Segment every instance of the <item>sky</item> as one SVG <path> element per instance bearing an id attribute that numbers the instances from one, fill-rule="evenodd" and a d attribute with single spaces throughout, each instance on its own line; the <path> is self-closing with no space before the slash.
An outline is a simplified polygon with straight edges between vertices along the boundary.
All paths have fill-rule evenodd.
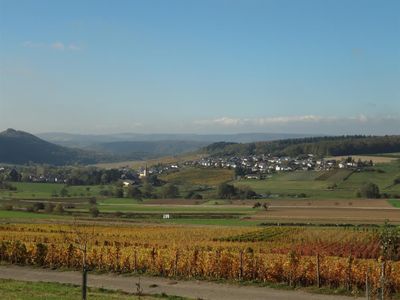
<path id="1" fill-rule="evenodd" d="M 110 133 L 125 132 L 148 133 L 231 133 L 250 132 L 328 134 L 400 134 L 400 1 L 396 0 L 192 0 L 110 0 L 106 1 L 74 0 L 0 0 L 0 129 L 13 128 L 31 132 Z"/>

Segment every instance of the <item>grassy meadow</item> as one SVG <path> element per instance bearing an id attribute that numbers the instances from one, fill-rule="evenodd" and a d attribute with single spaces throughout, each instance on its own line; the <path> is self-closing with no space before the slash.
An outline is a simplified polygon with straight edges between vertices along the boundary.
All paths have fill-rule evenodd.
<path id="1" fill-rule="evenodd" d="M 0 279 L 0 292 L 2 300 L 61 300 L 80 299 L 81 295 L 81 287 L 76 285 L 55 283 L 18 281 L 5 279 Z M 93 300 L 136 300 L 140 299 L 145 300 L 159 300 L 163 299 L 170 300 L 183 300 L 188 298 L 186 298 L 171 296 L 142 296 L 140 297 L 135 295 L 117 291 L 93 288 L 89 288 L 88 291 L 87 298 Z"/>
<path id="2" fill-rule="evenodd" d="M 247 186 L 262 194 L 271 194 L 278 198 L 290 198 L 294 195 L 305 194 L 308 199 L 349 199 L 356 198 L 356 192 L 365 182 L 372 182 L 378 185 L 381 193 L 396 194 L 400 194 L 400 185 L 393 182 L 395 178 L 400 177 L 400 161 L 397 160 L 390 163 L 377 164 L 372 171 L 353 172 L 349 170 L 318 171 L 299 171 L 288 173 L 278 173 L 273 175 L 265 180 L 255 180 L 251 179 L 234 181 L 235 186 Z"/>

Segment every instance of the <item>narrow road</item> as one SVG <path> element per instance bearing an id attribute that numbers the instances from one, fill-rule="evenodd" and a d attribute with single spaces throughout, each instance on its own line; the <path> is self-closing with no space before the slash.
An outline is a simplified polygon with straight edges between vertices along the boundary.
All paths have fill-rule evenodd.
<path id="1" fill-rule="evenodd" d="M 244 300 L 248 299 L 255 300 L 288 300 L 292 299 L 299 300 L 344 300 L 355 299 L 350 297 L 327 295 L 312 294 L 300 291 L 290 291 L 261 287 L 211 283 L 204 281 L 176 281 L 164 278 L 154 277 L 141 277 L 140 281 L 144 293 L 149 294 L 164 294 L 186 297 L 194 299 L 215 300 Z M 81 284 L 81 273 L 74 271 L 58 271 L 46 269 L 39 269 L 27 267 L 11 266 L 0 266 L 0 278 L 36 282 L 40 281 L 45 282 L 53 282 L 75 284 Z M 136 286 L 135 285 L 138 281 L 138 277 L 109 274 L 88 274 L 88 285 L 91 287 L 104 288 L 112 290 L 120 290 L 128 292 L 136 292 Z"/>

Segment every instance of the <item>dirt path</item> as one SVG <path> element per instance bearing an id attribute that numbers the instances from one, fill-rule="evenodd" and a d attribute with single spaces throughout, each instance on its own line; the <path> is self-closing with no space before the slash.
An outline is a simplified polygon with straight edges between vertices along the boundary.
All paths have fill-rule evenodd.
<path id="1" fill-rule="evenodd" d="M 261 287 L 249 286 L 240 286 L 225 284 L 220 284 L 201 281 L 175 281 L 163 278 L 153 277 L 141 277 L 141 283 L 144 293 L 149 294 L 158 294 L 165 293 L 169 295 L 177 295 L 194 299 L 215 300 L 244 300 L 248 299 L 255 300 L 287 300 L 291 299 L 300 300 L 344 300 L 355 299 L 350 297 L 311 294 L 300 291 L 287 291 Z M 57 282 L 62 283 L 81 284 L 81 273 L 73 271 L 57 271 L 45 269 L 37 269 L 28 267 L 8 266 L 0 266 L 0 278 L 27 281 Z M 135 285 L 138 281 L 138 277 L 128 277 L 119 275 L 105 274 L 101 275 L 89 274 L 88 279 L 88 286 L 130 292 L 135 292 Z"/>

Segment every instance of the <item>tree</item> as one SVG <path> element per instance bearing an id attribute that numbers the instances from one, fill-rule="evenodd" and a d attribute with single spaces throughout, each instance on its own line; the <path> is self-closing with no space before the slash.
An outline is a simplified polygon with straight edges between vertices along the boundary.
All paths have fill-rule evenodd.
<path id="1" fill-rule="evenodd" d="M 67 197 L 69 193 L 68 192 L 67 188 L 64 186 L 60 191 L 60 196 L 63 197 Z"/>
<path id="2" fill-rule="evenodd" d="M 400 228 L 393 226 L 392 226 L 387 222 L 389 221 L 385 221 L 385 223 L 381 229 L 379 236 L 380 240 L 381 250 L 382 255 L 384 259 L 393 260 L 399 260 L 400 258 Z"/>
<path id="3" fill-rule="evenodd" d="M 236 193 L 239 193 L 241 199 L 254 199 L 258 197 L 257 193 L 253 191 L 250 187 L 246 186 L 239 188 L 239 191 L 236 191 Z"/>
<path id="4" fill-rule="evenodd" d="M 118 198 L 123 198 L 124 194 L 123 188 L 121 187 L 116 187 L 115 192 L 115 197 Z"/>
<path id="5" fill-rule="evenodd" d="M 234 186 L 226 183 L 223 183 L 218 186 L 218 194 L 217 194 L 220 199 L 229 199 L 233 198 L 237 194 Z"/>
<path id="6" fill-rule="evenodd" d="M 148 181 L 146 181 L 143 186 L 143 195 L 148 198 L 151 198 L 153 195 L 154 188 L 153 187 Z"/>
<path id="7" fill-rule="evenodd" d="M 166 184 L 162 189 L 162 197 L 165 198 L 177 198 L 179 195 L 179 190 L 177 186 L 173 184 L 169 183 L 170 184 Z"/>
<path id="8" fill-rule="evenodd" d="M 33 204 L 33 211 L 37 212 L 37 211 L 45 209 L 45 207 L 44 203 L 40 202 L 37 202 Z"/>
<path id="9" fill-rule="evenodd" d="M 47 203 L 46 202 L 45 207 L 44 209 L 46 213 L 52 213 L 54 211 L 55 205 L 52 203 Z"/>
<path id="10" fill-rule="evenodd" d="M 380 193 L 379 188 L 376 184 L 370 182 L 365 184 L 358 190 L 357 195 L 358 197 L 371 198 L 378 198 L 380 197 Z"/>
<path id="11" fill-rule="evenodd" d="M 14 169 L 12 169 L 8 175 L 10 181 L 12 181 L 19 182 L 21 179 L 21 175 Z"/>
<path id="12" fill-rule="evenodd" d="M 30 180 L 30 175 L 27 173 L 23 173 L 21 177 L 21 181 L 24 182 L 29 182 Z"/>
<path id="13" fill-rule="evenodd" d="M 70 243 L 72 247 L 76 248 L 81 252 L 82 264 L 82 300 L 87 300 L 87 274 L 89 270 L 87 263 L 87 255 L 88 251 L 92 244 L 96 236 L 95 231 L 95 227 L 94 225 L 90 227 L 86 226 L 80 226 L 75 219 L 70 231 L 68 231 L 65 236 L 65 240 Z"/>
<path id="14" fill-rule="evenodd" d="M 266 202 L 264 202 L 262 206 L 265 211 L 268 211 L 270 206 L 270 203 Z"/>
<path id="15" fill-rule="evenodd" d="M 63 214 L 65 210 L 64 209 L 63 205 L 60 203 L 59 203 L 55 206 L 54 211 L 59 214 Z"/>
<path id="16" fill-rule="evenodd" d="M 127 197 L 131 198 L 135 198 L 140 199 L 142 195 L 142 193 L 138 187 L 136 187 L 129 185 L 127 189 Z"/>
<path id="17" fill-rule="evenodd" d="M 239 177 L 246 175 L 246 169 L 241 166 L 242 165 L 240 165 L 236 167 L 235 170 L 235 175 L 236 177 L 241 176 Z"/>
<path id="18" fill-rule="evenodd" d="M 90 207 L 89 212 L 91 216 L 95 218 L 98 217 L 99 213 L 100 213 L 97 207 L 97 206 L 94 205 Z"/>

